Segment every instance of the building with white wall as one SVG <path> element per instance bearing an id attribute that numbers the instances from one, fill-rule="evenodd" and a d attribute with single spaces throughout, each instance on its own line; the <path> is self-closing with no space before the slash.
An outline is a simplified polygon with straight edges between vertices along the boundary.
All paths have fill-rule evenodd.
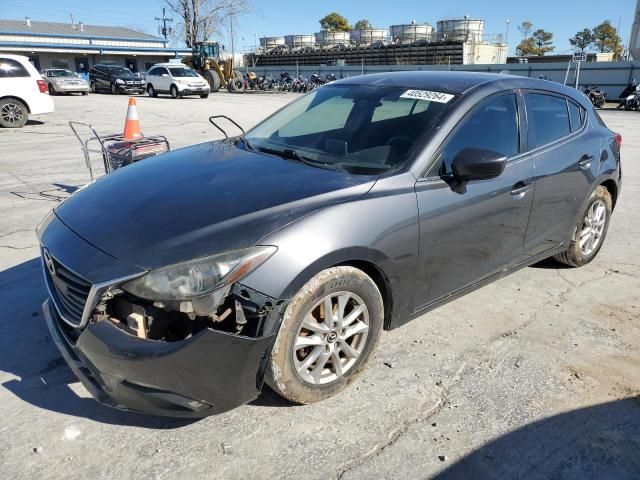
<path id="1" fill-rule="evenodd" d="M 0 20 L 0 53 L 9 53 L 27 56 L 38 70 L 49 68 L 66 68 L 79 73 L 87 73 L 93 64 L 104 63 L 125 66 L 134 71 L 146 71 L 153 63 L 166 62 L 191 53 L 189 49 L 169 47 L 168 40 L 127 28 L 114 26 L 86 25 L 82 22 L 72 23 L 61 23 L 34 21 L 29 18 L 22 20 Z"/>

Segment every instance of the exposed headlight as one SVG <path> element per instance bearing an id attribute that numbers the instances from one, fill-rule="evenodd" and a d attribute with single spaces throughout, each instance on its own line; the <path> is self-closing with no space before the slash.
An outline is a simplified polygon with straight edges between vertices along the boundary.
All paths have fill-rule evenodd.
<path id="1" fill-rule="evenodd" d="M 145 275 L 122 285 L 122 289 L 136 296 L 150 300 L 184 300 L 201 296 L 225 286 L 234 283 L 256 268 L 274 254 L 277 248 L 273 246 L 259 246 L 245 249 L 232 251 L 212 256 L 200 258 L 150 271 Z"/>
<path id="2" fill-rule="evenodd" d="M 115 82 L 117 84 L 121 84 L 119 85 L 125 84 L 125 81 L 121 79 L 116 79 Z"/>

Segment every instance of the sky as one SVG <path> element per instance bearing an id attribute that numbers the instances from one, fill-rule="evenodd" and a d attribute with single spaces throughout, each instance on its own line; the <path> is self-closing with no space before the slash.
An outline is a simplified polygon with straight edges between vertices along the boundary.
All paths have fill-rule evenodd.
<path id="1" fill-rule="evenodd" d="M 323 0 L 315 2 L 288 0 L 250 0 L 251 12 L 235 18 L 233 27 L 235 51 L 242 52 L 254 46 L 257 38 L 264 36 L 278 36 L 294 33 L 313 33 L 319 30 L 319 19 L 329 12 L 336 11 L 345 16 L 353 23 L 362 18 L 368 19 L 375 27 L 387 28 L 393 24 L 409 23 L 413 20 L 435 24 L 438 20 L 446 18 L 461 18 L 468 14 L 473 18 L 485 20 L 485 34 L 505 34 L 507 29 L 506 20 L 510 20 L 509 35 L 510 55 L 522 37 L 516 26 L 525 20 L 532 22 L 535 28 L 542 28 L 554 34 L 555 53 L 565 53 L 572 49 L 567 39 L 580 30 L 593 27 L 607 19 L 615 26 L 619 25 L 625 47 L 628 41 L 637 0 L 611 0 L 607 2 L 590 0 L 538 0 L 526 2 L 515 0 L 458 0 L 447 2 L 407 0 L 378 1 L 366 0 Z M 22 19 L 28 15 L 32 20 L 66 22 L 70 20 L 70 14 L 74 14 L 75 20 L 90 24 L 113 25 L 132 27 L 155 35 L 158 31 L 158 24 L 153 18 L 162 16 L 163 0 L 111 0 L 107 2 L 90 0 L 0 0 L 0 19 Z M 211 40 L 219 40 L 230 50 L 229 25 L 223 25 Z M 167 12 L 167 16 L 177 20 L 175 13 Z"/>

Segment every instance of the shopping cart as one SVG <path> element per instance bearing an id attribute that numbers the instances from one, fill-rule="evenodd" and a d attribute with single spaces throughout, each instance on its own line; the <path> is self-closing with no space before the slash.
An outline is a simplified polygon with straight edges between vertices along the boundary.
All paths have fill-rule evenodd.
<path id="1" fill-rule="evenodd" d="M 92 164 L 92 154 L 100 154 L 106 175 L 115 170 L 144 159 L 170 151 L 170 145 L 166 137 L 160 135 L 143 137 L 133 140 L 124 138 L 122 134 L 99 135 L 91 125 L 86 123 L 70 121 L 69 125 L 80 143 L 85 158 L 85 162 L 90 174 L 91 182 L 95 180 Z M 88 135 L 82 137 L 77 127 L 83 127 L 88 130 Z"/>

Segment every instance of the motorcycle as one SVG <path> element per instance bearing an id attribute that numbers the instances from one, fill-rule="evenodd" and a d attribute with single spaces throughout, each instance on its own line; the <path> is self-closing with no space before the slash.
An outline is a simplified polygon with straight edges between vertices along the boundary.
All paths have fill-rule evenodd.
<path id="1" fill-rule="evenodd" d="M 584 90 L 585 96 L 586 94 L 593 105 L 597 108 L 601 108 L 604 106 L 606 99 L 606 93 L 599 89 L 597 85 L 592 86 L 587 86 Z"/>
<path id="2" fill-rule="evenodd" d="M 624 90 L 619 97 L 621 99 L 620 103 L 617 108 L 624 107 L 625 110 L 635 110 L 640 109 L 640 85 L 638 85 L 635 79 Z"/>

